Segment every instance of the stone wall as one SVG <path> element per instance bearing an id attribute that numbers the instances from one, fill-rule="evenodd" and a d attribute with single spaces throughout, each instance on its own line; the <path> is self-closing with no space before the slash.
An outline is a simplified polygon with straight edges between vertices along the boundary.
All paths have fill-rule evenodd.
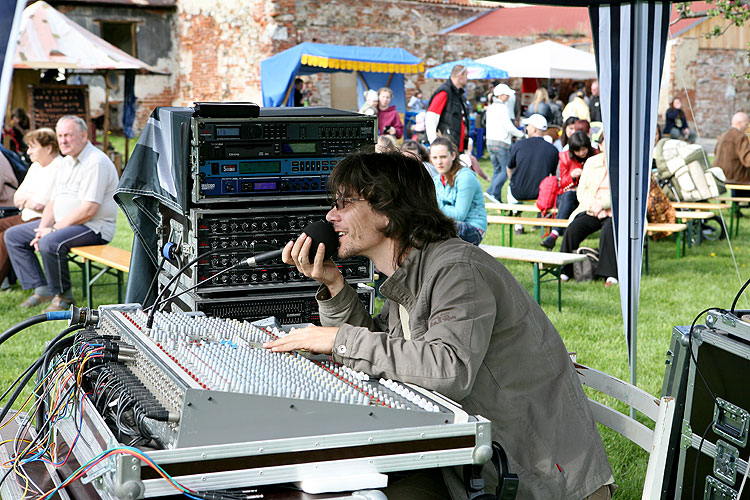
<path id="1" fill-rule="evenodd" d="M 750 71 L 747 51 L 743 50 L 700 48 L 697 39 L 685 37 L 675 41 L 669 59 L 665 64 L 669 66 L 662 88 L 662 98 L 660 102 L 660 122 L 663 123 L 664 111 L 673 97 L 680 97 L 691 128 L 697 132 L 704 138 L 715 138 L 729 128 L 732 115 L 737 111 L 750 111 L 750 82 L 741 75 Z"/>

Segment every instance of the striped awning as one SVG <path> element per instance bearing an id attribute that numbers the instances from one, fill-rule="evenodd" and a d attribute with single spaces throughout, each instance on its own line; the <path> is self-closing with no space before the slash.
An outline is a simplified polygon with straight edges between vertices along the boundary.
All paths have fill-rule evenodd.
<path id="1" fill-rule="evenodd" d="M 347 59 L 332 58 L 308 54 L 302 54 L 301 59 L 301 64 L 308 66 L 341 70 L 386 73 L 396 73 L 403 74 L 420 73 L 424 71 L 424 64 L 406 64 L 388 63 Z"/>

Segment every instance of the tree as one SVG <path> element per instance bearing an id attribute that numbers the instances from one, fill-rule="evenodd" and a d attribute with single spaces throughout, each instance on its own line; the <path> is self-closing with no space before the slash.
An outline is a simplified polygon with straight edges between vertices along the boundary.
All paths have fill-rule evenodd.
<path id="1" fill-rule="evenodd" d="M 677 3 L 676 6 L 679 16 L 672 24 L 682 19 L 707 17 L 711 19 L 724 20 L 724 26 L 717 24 L 706 35 L 707 38 L 718 37 L 722 35 L 732 26 L 743 27 L 746 21 L 750 20 L 750 0 L 705 0 L 712 7 L 705 11 L 695 12 L 690 9 L 691 2 L 685 2 Z M 742 75 L 746 79 L 750 80 L 750 72 L 747 72 Z M 748 43 L 748 62 L 750 62 L 750 43 Z"/>

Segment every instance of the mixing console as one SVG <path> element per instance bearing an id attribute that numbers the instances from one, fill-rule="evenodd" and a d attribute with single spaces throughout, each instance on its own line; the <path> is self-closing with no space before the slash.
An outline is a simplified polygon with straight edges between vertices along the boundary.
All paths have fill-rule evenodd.
<path id="1" fill-rule="evenodd" d="M 147 420 L 145 425 L 165 448 L 293 436 L 400 427 L 408 424 L 421 425 L 450 423 L 466 415 L 453 403 L 430 391 L 391 380 L 373 380 L 367 375 L 334 362 L 327 356 L 312 356 L 305 352 L 275 353 L 262 348 L 263 343 L 292 333 L 275 326 L 259 327 L 247 322 L 181 313 L 156 313 L 152 330 L 146 329 L 147 314 L 133 306 L 104 307 L 100 326 L 102 333 L 116 335 L 136 348 L 134 359 L 125 362 L 130 371 L 151 393 L 151 397 L 159 402 L 171 417 L 162 421 Z"/>

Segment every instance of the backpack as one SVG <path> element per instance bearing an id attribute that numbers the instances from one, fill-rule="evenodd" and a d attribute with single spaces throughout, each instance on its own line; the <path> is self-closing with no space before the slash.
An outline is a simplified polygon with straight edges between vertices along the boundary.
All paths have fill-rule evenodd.
<path id="1" fill-rule="evenodd" d="M 716 197 L 727 191 L 724 185 L 725 177 L 720 168 L 712 167 L 708 164 L 706 155 L 701 146 L 674 139 L 663 139 L 658 142 L 654 152 L 654 158 L 656 165 L 659 182 L 665 194 L 673 201 L 701 201 Z"/>
<path id="2" fill-rule="evenodd" d="M 574 279 L 579 282 L 593 281 L 599 261 L 599 250 L 587 247 L 580 247 L 574 253 L 585 255 L 588 259 L 573 263 L 573 271 Z"/>
<path id="3" fill-rule="evenodd" d="M 542 217 L 546 217 L 548 210 L 556 207 L 557 194 L 559 187 L 559 182 L 557 177 L 551 175 L 546 177 L 540 182 L 538 195 L 536 205 L 541 211 Z"/>

